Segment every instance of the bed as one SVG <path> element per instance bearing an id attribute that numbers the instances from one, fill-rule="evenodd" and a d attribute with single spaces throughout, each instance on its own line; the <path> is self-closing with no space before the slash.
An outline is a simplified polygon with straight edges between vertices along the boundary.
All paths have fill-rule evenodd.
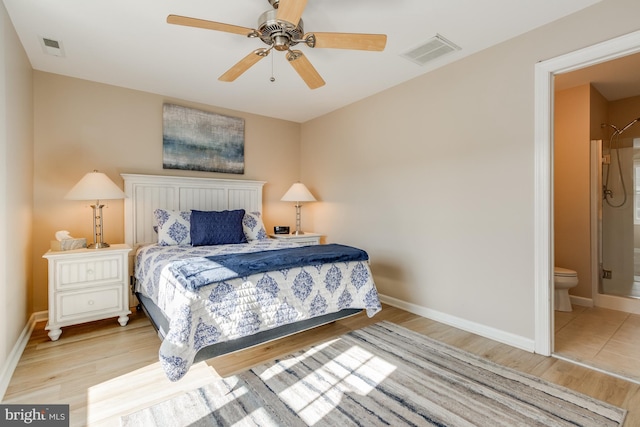
<path id="1" fill-rule="evenodd" d="M 359 249 L 337 244 L 307 246 L 267 237 L 261 217 L 263 181 L 128 174 L 122 174 L 125 184 L 125 242 L 134 248 L 133 269 L 135 295 L 162 340 L 158 357 L 166 376 L 173 382 L 183 377 L 193 363 L 267 342 L 365 311 L 370 318 L 381 309 L 366 252 Z"/>

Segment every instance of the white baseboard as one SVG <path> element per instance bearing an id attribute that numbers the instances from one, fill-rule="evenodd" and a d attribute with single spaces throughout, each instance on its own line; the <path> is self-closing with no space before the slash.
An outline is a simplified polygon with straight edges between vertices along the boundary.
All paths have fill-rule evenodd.
<path id="1" fill-rule="evenodd" d="M 575 305 L 587 307 L 594 307 L 594 304 L 593 299 L 589 298 L 582 297 L 570 295 L 570 300 L 573 305 Z"/>
<path id="2" fill-rule="evenodd" d="M 380 300 L 384 303 L 441 323 L 497 341 L 529 352 L 534 352 L 535 344 L 534 340 L 527 338 L 474 322 L 414 304 L 388 296 L 380 294 Z"/>
<path id="3" fill-rule="evenodd" d="M 0 401 L 2 401 L 16 367 L 27 344 L 36 324 L 37 323 L 48 319 L 48 313 L 45 311 L 32 314 L 29 319 L 8 357 L 0 373 Z"/>
<path id="4" fill-rule="evenodd" d="M 534 352 L 534 340 L 510 333 L 494 328 L 424 307 L 395 298 L 380 294 L 380 300 L 384 303 L 441 323 L 497 341 L 530 352 Z M 2 400 L 7 389 L 13 373 L 28 342 L 36 323 L 47 320 L 49 314 L 45 311 L 32 314 L 27 324 L 24 328 L 7 361 L 3 367 L 0 377 L 0 401 Z M 575 297 L 571 297 L 573 303 L 581 305 L 582 300 L 588 300 L 581 297 L 579 302 L 574 301 Z"/>

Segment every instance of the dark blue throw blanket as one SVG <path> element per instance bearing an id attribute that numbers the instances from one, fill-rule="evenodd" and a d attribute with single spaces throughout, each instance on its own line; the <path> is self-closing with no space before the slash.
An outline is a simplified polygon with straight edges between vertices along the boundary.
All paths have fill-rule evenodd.
<path id="1" fill-rule="evenodd" d="M 177 261 L 170 268 L 178 280 L 187 288 L 193 290 L 215 282 L 248 276 L 252 274 L 330 263 L 368 260 L 368 254 L 360 249 L 338 244 L 328 244 L 324 245 L 313 245 L 246 253 L 224 254 L 201 258 L 195 263 L 191 260 Z"/>

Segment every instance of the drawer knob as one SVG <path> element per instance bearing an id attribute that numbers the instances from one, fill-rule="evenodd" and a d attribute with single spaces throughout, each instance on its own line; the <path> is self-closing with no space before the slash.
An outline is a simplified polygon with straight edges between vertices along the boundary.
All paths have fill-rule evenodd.
<path id="1" fill-rule="evenodd" d="M 88 269 L 87 272 L 88 275 L 92 275 L 94 274 L 94 270 L 90 269 Z"/>
<path id="2" fill-rule="evenodd" d="M 88 305 L 94 305 L 94 300 L 88 300 Z"/>

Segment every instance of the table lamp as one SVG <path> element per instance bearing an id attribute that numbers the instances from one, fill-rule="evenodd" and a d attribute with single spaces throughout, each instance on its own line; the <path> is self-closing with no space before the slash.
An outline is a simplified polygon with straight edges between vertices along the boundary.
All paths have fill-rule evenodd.
<path id="1" fill-rule="evenodd" d="M 292 201 L 296 202 L 296 231 L 291 234 L 300 235 L 304 234 L 301 230 L 300 224 L 301 222 L 301 206 L 300 202 L 312 202 L 317 200 L 315 198 L 303 183 L 298 182 L 293 184 L 280 200 L 283 201 Z"/>
<path id="2" fill-rule="evenodd" d="M 112 181 L 103 173 L 95 171 L 88 173 L 66 194 L 65 199 L 70 200 L 95 200 L 95 204 L 90 205 L 93 209 L 93 220 L 94 242 L 86 247 L 97 249 L 111 246 L 103 241 L 103 226 L 102 209 L 104 206 L 99 200 L 120 199 L 126 198 L 124 192 Z"/>

